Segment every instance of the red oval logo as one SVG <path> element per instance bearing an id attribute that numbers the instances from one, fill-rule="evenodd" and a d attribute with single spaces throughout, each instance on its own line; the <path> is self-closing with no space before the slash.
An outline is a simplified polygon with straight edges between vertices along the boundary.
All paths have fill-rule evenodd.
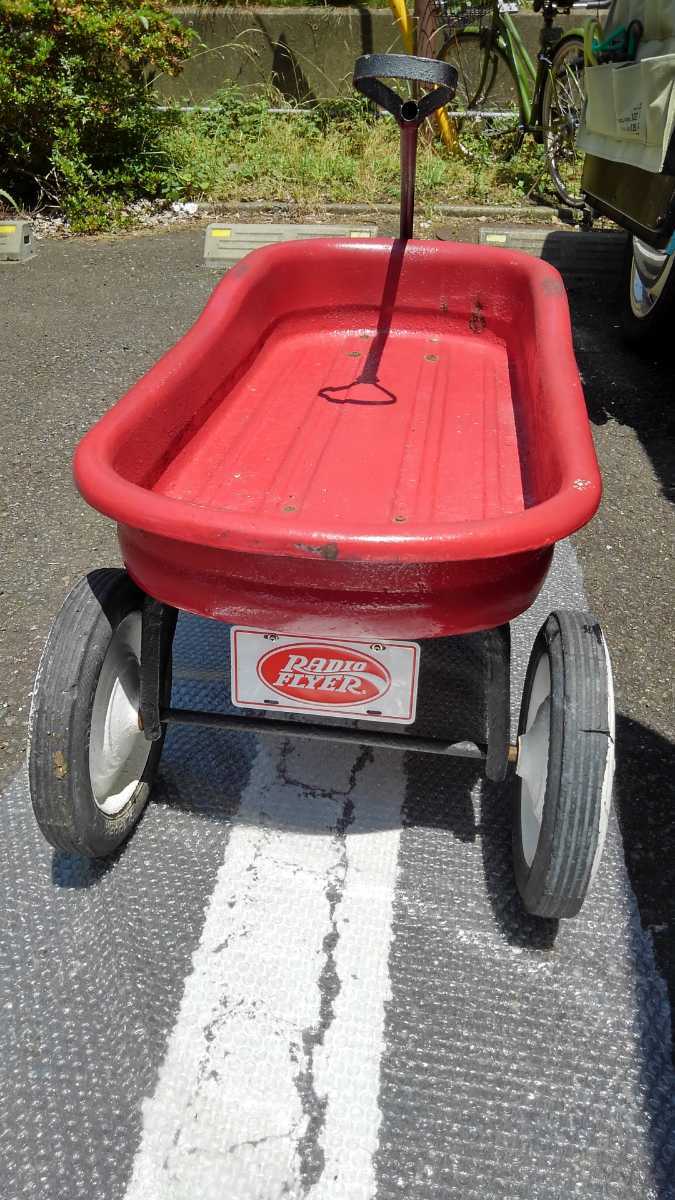
<path id="1" fill-rule="evenodd" d="M 391 676 L 386 667 L 370 655 L 352 648 L 339 647 L 321 643 L 299 643 L 275 649 L 267 653 L 257 662 L 257 673 L 264 684 L 283 697 L 312 704 L 325 704 L 335 706 L 348 706 L 372 702 L 385 694 L 391 686 Z"/>

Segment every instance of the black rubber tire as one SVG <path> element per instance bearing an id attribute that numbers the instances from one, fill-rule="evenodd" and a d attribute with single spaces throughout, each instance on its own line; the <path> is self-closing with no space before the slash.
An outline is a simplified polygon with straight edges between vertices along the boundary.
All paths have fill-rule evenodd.
<path id="1" fill-rule="evenodd" d="M 132 831 L 144 810 L 160 758 L 164 736 L 151 744 L 150 755 L 136 790 L 119 813 L 108 816 L 95 803 L 89 772 L 89 750 L 92 709 L 101 668 L 115 629 L 127 615 L 142 609 L 144 596 L 123 570 L 110 568 L 94 571 L 78 583 L 68 595 L 51 628 L 39 666 L 34 687 L 29 722 L 28 766 L 31 798 L 37 822 L 46 839 L 59 850 L 92 858 L 105 858 L 112 854 Z M 163 637 L 164 702 L 170 687 L 171 644 L 175 625 L 175 610 L 166 609 Z"/>
<path id="2" fill-rule="evenodd" d="M 522 782 L 517 778 L 513 820 L 513 848 L 516 882 L 527 911 L 545 918 L 569 918 L 578 915 L 600 860 L 607 826 L 614 761 L 614 710 L 611 668 L 602 629 L 594 617 L 586 613 L 558 611 L 551 613 L 537 635 L 528 666 L 520 713 L 519 736 L 525 732 L 531 692 L 539 659 L 548 654 L 551 690 L 548 762 L 541 828 L 530 866 L 524 852 L 521 820 Z"/>
<path id="3" fill-rule="evenodd" d="M 508 115 L 514 110 L 511 100 L 500 99 L 500 93 L 511 90 L 512 76 L 508 61 L 496 45 L 489 51 L 483 50 L 483 36 L 477 31 L 458 31 L 447 37 L 435 52 L 437 58 L 456 68 L 458 72 L 458 81 L 455 99 L 447 109 L 448 116 L 452 117 L 453 109 L 471 111 L 489 106 Z M 518 125 L 502 127 L 496 120 L 487 120 L 480 126 L 486 136 L 491 137 L 501 157 L 508 159 L 519 150 L 524 140 L 523 117 L 521 112 Z M 468 119 L 455 118 L 455 123 L 460 130 L 464 124 L 470 128 L 476 126 L 476 122 Z"/>
<path id="4" fill-rule="evenodd" d="M 554 188 L 563 205 L 573 208 L 582 208 L 586 202 L 585 197 L 581 191 L 581 178 L 583 166 L 583 154 L 578 157 L 578 188 L 572 193 L 563 180 L 547 139 L 547 131 L 551 126 L 551 111 L 553 104 L 553 88 L 560 62 L 571 53 L 578 56 L 582 75 L 583 75 L 584 49 L 583 37 L 572 34 L 560 40 L 551 59 L 551 66 L 545 78 L 541 106 L 541 116 L 542 138 L 548 171 Z M 581 105 L 578 114 L 578 119 L 581 120 Z M 580 91 L 583 95 L 583 84 Z"/>
<path id="5" fill-rule="evenodd" d="M 637 351 L 645 352 L 668 347 L 674 326 L 675 316 L 675 267 L 671 268 L 669 276 L 661 294 L 649 313 L 641 318 L 634 312 L 631 303 L 633 256 L 633 236 L 628 233 L 625 246 L 622 279 L 621 304 L 621 331 L 623 339 Z"/>

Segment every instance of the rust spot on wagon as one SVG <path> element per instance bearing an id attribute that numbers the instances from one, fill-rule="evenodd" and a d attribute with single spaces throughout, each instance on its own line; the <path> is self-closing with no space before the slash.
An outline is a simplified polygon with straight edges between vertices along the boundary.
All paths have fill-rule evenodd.
<path id="1" fill-rule="evenodd" d="M 477 299 L 469 320 L 469 325 L 472 331 L 477 334 L 482 333 L 486 326 L 486 319 L 483 312 L 483 306 L 480 300 Z"/>
<path id="2" fill-rule="evenodd" d="M 56 751 L 53 755 L 53 759 L 54 773 L 58 779 L 64 779 L 68 774 L 68 763 L 62 751 Z"/>
<path id="3" fill-rule="evenodd" d="M 324 545 L 314 545 L 301 543 L 297 543 L 296 548 L 329 561 L 336 560 L 339 554 L 337 543 L 327 543 Z"/>
<path id="4" fill-rule="evenodd" d="M 541 290 L 546 295 L 559 295 L 565 293 L 565 286 L 563 281 L 561 278 L 549 277 L 543 280 L 541 284 Z"/>

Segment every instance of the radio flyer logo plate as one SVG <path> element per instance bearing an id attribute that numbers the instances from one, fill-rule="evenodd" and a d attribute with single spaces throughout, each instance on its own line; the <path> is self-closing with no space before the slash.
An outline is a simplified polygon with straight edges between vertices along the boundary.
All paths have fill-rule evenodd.
<path id="1" fill-rule="evenodd" d="M 419 644 L 412 642 L 382 642 L 359 639 L 348 641 L 318 636 L 301 637 L 239 627 L 231 629 L 232 701 L 236 706 L 403 724 L 411 724 L 415 720 L 420 652 Z"/>

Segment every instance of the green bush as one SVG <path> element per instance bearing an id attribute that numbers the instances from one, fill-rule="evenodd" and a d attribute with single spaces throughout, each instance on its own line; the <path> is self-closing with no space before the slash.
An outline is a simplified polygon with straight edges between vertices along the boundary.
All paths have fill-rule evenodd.
<path id="1" fill-rule="evenodd" d="M 191 36 L 169 12 L 164 0 L 0 0 L 0 184 L 28 206 L 46 198 L 61 204 L 75 226 L 86 231 L 102 226 L 127 197 L 156 193 L 160 176 L 157 151 L 161 130 L 149 83 L 155 73 L 177 74 L 188 51 Z"/>

